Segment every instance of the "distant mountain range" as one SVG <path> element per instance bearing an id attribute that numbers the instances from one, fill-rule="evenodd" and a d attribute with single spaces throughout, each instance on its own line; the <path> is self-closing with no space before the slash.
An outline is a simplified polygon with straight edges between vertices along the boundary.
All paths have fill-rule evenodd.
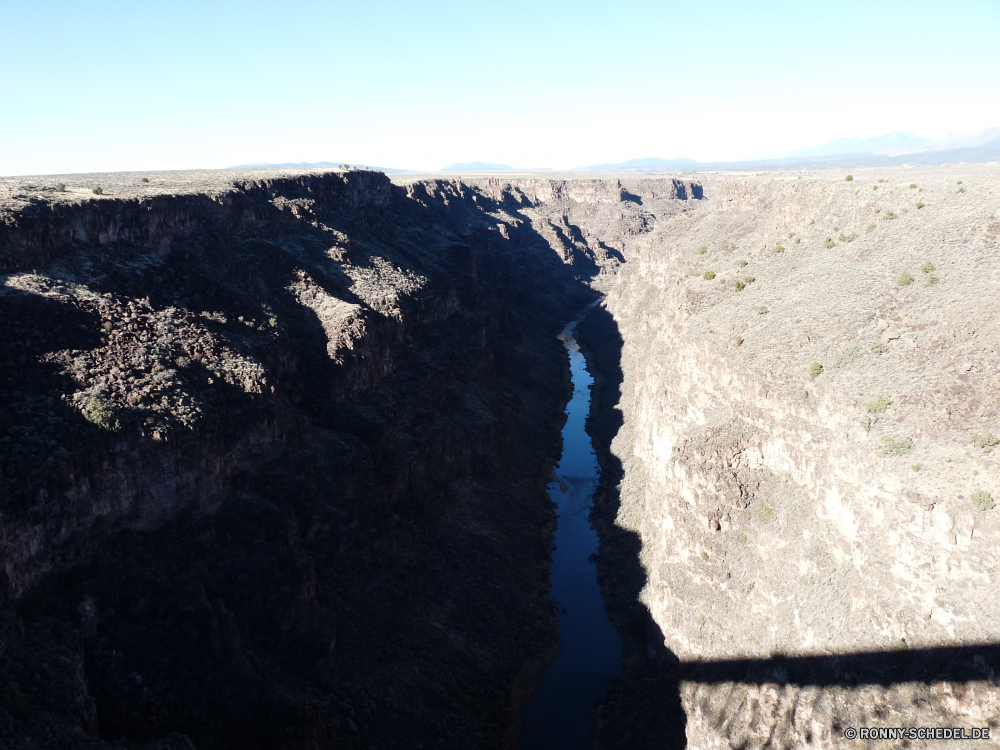
<path id="1" fill-rule="evenodd" d="M 577 168 L 571 171 L 614 171 L 637 172 L 692 171 L 743 171 L 903 165 L 903 164 L 928 166 L 962 162 L 971 163 L 1000 161 L 1000 127 L 993 127 L 969 136 L 955 136 L 935 141 L 910 133 L 896 132 L 869 138 L 843 138 L 817 146 L 796 149 L 777 157 L 725 162 L 701 162 L 686 158 L 665 159 L 654 157 L 638 158 L 616 163 L 606 163 Z M 507 165 L 488 162 L 455 162 L 441 169 L 439 173 L 524 172 L 552 171 L 547 168 L 517 169 Z M 340 163 L 325 162 L 259 163 L 239 165 L 230 169 L 297 168 L 339 168 Z M 351 165 L 381 171 L 388 174 L 417 174 L 417 170 L 404 170 L 365 165 Z"/>
<path id="2" fill-rule="evenodd" d="M 341 167 L 344 163 L 337 163 L 326 161 L 320 162 L 256 163 L 237 165 L 229 167 L 227 169 L 292 169 L 315 168 L 336 169 Z M 387 174 L 397 174 L 412 173 L 412 170 L 405 170 L 368 165 L 358 164 L 351 164 L 350 166 L 356 168 L 377 170 Z"/>

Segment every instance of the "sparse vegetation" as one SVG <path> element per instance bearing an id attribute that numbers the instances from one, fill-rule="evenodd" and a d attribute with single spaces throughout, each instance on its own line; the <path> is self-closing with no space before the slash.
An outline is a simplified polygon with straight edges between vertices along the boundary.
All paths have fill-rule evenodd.
<path id="1" fill-rule="evenodd" d="M 918 187 L 916 183 L 912 183 L 908 186 L 909 188 L 910 189 L 915 189 Z"/>
<path id="2" fill-rule="evenodd" d="M 815 224 L 815 220 L 810 218 L 809 225 L 813 225 Z"/>
<path id="3" fill-rule="evenodd" d="M 977 508 L 984 512 L 995 508 L 995 503 L 990 493 L 984 490 L 980 490 L 972 493 L 971 492 L 970 499 Z"/>
<path id="4" fill-rule="evenodd" d="M 935 266 L 930 261 L 926 261 L 921 264 L 920 269 L 921 273 L 927 274 L 931 273 L 935 270 Z"/>
<path id="5" fill-rule="evenodd" d="M 742 259 L 735 261 L 735 266 L 742 268 L 748 265 L 747 261 Z"/>
<path id="6" fill-rule="evenodd" d="M 870 348 L 871 351 L 874 355 L 879 356 L 887 352 L 888 351 L 888 347 L 885 343 L 881 342 L 874 342 Z"/>
<path id="7" fill-rule="evenodd" d="M 872 418 L 868 415 L 864 415 L 860 420 L 860 424 L 863 430 L 867 433 L 869 433 L 873 422 Z"/>
<path id="8" fill-rule="evenodd" d="M 913 450 L 914 444 L 911 438 L 907 437 L 898 438 L 891 436 L 884 436 L 881 438 L 880 453 L 881 457 L 890 457 L 906 455 Z"/>
<path id="9" fill-rule="evenodd" d="M 961 180 L 959 180 L 955 183 L 958 185 L 962 185 L 963 183 L 963 181 Z"/>
<path id="10" fill-rule="evenodd" d="M 965 188 L 963 187 L 961 187 L 956 191 L 961 194 L 965 192 Z"/>
<path id="11" fill-rule="evenodd" d="M 911 465 L 911 470 L 915 471 L 916 472 L 920 471 L 921 466 L 918 464 L 915 464 Z"/>
<path id="12" fill-rule="evenodd" d="M 767 307 L 765 306 L 758 306 L 756 309 L 756 313 L 760 315 L 767 314 L 769 311 Z"/>
<path id="13" fill-rule="evenodd" d="M 922 209 L 925 205 L 922 200 L 917 200 L 919 201 L 915 204 L 917 209 Z"/>
<path id="14" fill-rule="evenodd" d="M 744 340 L 741 336 L 737 336 L 732 340 L 736 347 L 737 347 L 741 346 Z"/>
<path id="15" fill-rule="evenodd" d="M 973 437 L 973 443 L 985 453 L 991 453 L 1000 443 L 1000 438 L 993 435 L 989 430 L 983 433 L 976 433 Z"/>
<path id="16" fill-rule="evenodd" d="M 848 174 L 845 178 L 845 181 L 849 182 L 854 180 L 852 179 L 854 179 L 852 175 Z"/>
<path id="17" fill-rule="evenodd" d="M 824 370 L 823 364 L 813 361 L 809 367 L 808 374 L 809 372 L 810 379 L 814 381 Z"/>
<path id="18" fill-rule="evenodd" d="M 832 242 L 832 238 L 827 238 L 827 239 L 824 245 L 826 249 L 830 249 L 836 246 L 836 243 Z"/>
<path id="19" fill-rule="evenodd" d="M 708 248 L 706 246 L 702 246 L 698 248 L 698 254 L 705 254 L 708 252 Z"/>
<path id="20" fill-rule="evenodd" d="M 938 279 L 934 273 L 929 273 L 924 285 L 926 287 L 932 286 L 938 282 Z"/>
<path id="21" fill-rule="evenodd" d="M 884 221 L 890 221 L 898 218 L 896 214 L 892 210 L 887 210 L 884 215 L 883 218 Z"/>
<path id="22" fill-rule="evenodd" d="M 838 238 L 840 242 L 845 243 L 851 242 L 858 237 L 856 233 L 852 233 L 849 235 L 845 235 L 841 233 Z"/>
<path id="23" fill-rule="evenodd" d="M 873 185 L 872 187 L 873 191 L 877 191 L 878 187 L 877 185 Z"/>
<path id="24" fill-rule="evenodd" d="M 95 396 L 88 401 L 82 410 L 83 415 L 88 421 L 104 430 L 111 432 L 118 432 L 122 426 L 116 409 L 102 399 Z"/>
<path id="25" fill-rule="evenodd" d="M 65 192 L 66 190 L 66 186 L 64 183 L 60 182 L 56 184 L 56 191 L 59 192 Z"/>
<path id="26" fill-rule="evenodd" d="M 779 245 L 775 247 L 774 251 L 777 253 L 783 253 L 786 249 L 782 246 Z"/>
<path id="27" fill-rule="evenodd" d="M 899 287 L 907 286 L 913 283 L 914 279 L 911 274 L 907 271 L 903 271 L 899 276 L 896 281 L 896 285 Z"/>
<path id="28" fill-rule="evenodd" d="M 704 272 L 703 277 L 703 278 L 707 280 L 711 280 L 715 278 L 715 274 L 716 275 L 714 271 L 709 270 Z"/>
<path id="29" fill-rule="evenodd" d="M 864 356 L 864 349 L 860 346 L 855 345 L 847 348 L 838 353 L 836 366 L 839 368 L 844 367 L 860 359 Z"/>
<path id="30" fill-rule="evenodd" d="M 737 279 L 734 283 L 734 287 L 735 291 L 739 292 L 743 290 L 744 286 L 743 282 L 741 280 Z"/>
<path id="31" fill-rule="evenodd" d="M 149 179 L 146 177 L 144 177 L 140 179 L 142 183 L 149 183 Z"/>
<path id="32" fill-rule="evenodd" d="M 709 556 L 705 551 L 701 551 L 703 552 L 700 552 L 700 557 L 703 561 L 707 561 L 709 560 Z"/>
<path id="33" fill-rule="evenodd" d="M 880 414 L 885 413 L 892 402 L 880 393 L 876 398 L 864 404 L 864 408 L 871 414 Z"/>
<path id="34" fill-rule="evenodd" d="M 728 255 L 735 251 L 736 247 L 732 244 L 725 244 L 722 249 L 724 253 Z"/>
<path id="35" fill-rule="evenodd" d="M 748 275 L 743 277 L 743 281 L 745 285 L 747 285 L 751 284 L 755 281 L 755 277 L 751 275 Z"/>
<path id="36" fill-rule="evenodd" d="M 866 228 L 866 233 L 870 233 L 871 232 L 877 228 L 877 224 L 873 223 L 870 223 Z"/>
<path id="37" fill-rule="evenodd" d="M 92 189 L 93 194 L 98 195 L 103 195 L 103 191 L 102 187 L 98 186 L 97 186 Z"/>

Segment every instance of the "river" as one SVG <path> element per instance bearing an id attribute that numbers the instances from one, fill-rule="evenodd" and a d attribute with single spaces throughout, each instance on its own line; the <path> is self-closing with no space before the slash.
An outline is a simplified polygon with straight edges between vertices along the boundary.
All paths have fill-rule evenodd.
<path id="1" fill-rule="evenodd" d="M 590 387 L 593 381 L 574 335 L 578 320 L 570 322 L 560 335 L 569 356 L 574 394 L 566 407 L 567 419 L 562 432 L 563 444 L 562 454 L 548 488 L 556 507 L 557 523 L 551 573 L 551 597 L 558 607 L 560 650 L 523 712 L 519 744 L 519 750 L 590 750 L 593 736 L 594 704 L 603 695 L 608 679 L 620 672 L 622 645 L 620 636 L 608 620 L 592 556 L 598 551 L 598 537 L 589 519 L 593 496 L 599 481 L 600 470 L 585 424 L 590 408 Z"/>

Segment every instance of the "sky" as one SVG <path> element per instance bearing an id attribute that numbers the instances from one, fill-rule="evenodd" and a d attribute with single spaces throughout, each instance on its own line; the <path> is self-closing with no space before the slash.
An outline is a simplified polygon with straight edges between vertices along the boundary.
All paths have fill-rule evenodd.
<path id="1" fill-rule="evenodd" d="M 969 134 L 1000 124 L 1000 2 L 993 0 L 823 2 L 586 0 L 365 2 L 129 0 L 0 0 L 0 43 L 7 73 L 0 94 L 0 175 L 209 168 L 260 162 L 329 161 L 431 171 L 457 161 L 489 161 L 520 167 L 569 168 L 650 156 L 712 161 L 757 158 L 846 137 L 869 137 L 900 130 L 934 138 L 949 133 Z"/>

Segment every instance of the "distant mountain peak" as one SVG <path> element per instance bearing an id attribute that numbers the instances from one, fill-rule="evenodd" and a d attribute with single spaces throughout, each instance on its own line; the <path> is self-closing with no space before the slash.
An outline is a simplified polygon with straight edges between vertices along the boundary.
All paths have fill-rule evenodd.
<path id="1" fill-rule="evenodd" d="M 633 159 L 617 163 L 607 163 L 575 168 L 580 171 L 603 170 L 634 170 L 639 171 L 680 169 L 699 164 L 696 160 L 685 158 L 664 159 L 656 157 L 646 157 Z"/>

